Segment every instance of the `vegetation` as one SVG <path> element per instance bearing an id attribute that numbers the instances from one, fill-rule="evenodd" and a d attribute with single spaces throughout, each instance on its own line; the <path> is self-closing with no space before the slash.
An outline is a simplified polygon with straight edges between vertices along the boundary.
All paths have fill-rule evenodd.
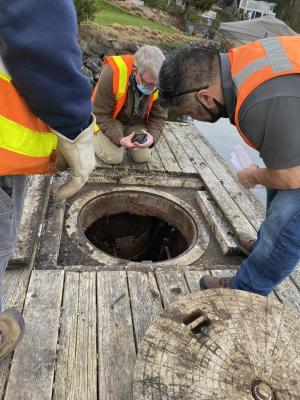
<path id="1" fill-rule="evenodd" d="M 162 25 L 143 18 L 132 14 L 121 9 L 103 0 L 96 0 L 97 4 L 97 11 L 94 21 L 101 25 L 112 25 L 116 23 L 122 25 L 131 25 L 139 27 L 147 26 L 152 29 L 171 33 L 176 31 L 168 26 Z"/>
<path id="2" fill-rule="evenodd" d="M 83 23 L 81 22 L 85 22 L 88 20 L 93 20 L 96 12 L 97 10 L 96 0 L 74 0 L 74 4 L 76 8 L 77 12 L 78 25 L 79 24 Z"/>
<path id="3" fill-rule="evenodd" d="M 297 32 L 300 32 L 300 0 L 277 0 L 276 13 L 277 11 L 277 17 L 281 19 L 286 23 L 294 30 Z"/>

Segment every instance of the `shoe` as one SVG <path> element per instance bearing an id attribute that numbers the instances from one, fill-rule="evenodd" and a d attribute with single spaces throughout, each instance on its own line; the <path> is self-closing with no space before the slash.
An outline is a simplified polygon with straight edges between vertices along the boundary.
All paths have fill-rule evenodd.
<path id="1" fill-rule="evenodd" d="M 221 278 L 215 277 L 208 275 L 206 275 L 201 278 L 199 282 L 200 288 L 202 290 L 212 289 L 219 288 L 230 288 L 230 286 L 232 279 L 231 277 L 227 277 Z"/>
<path id="2" fill-rule="evenodd" d="M 16 347 L 23 335 L 25 326 L 24 320 L 21 314 L 15 309 L 6 309 L 0 316 L 0 362 L 6 358 Z"/>
<path id="3" fill-rule="evenodd" d="M 240 249 L 242 253 L 248 256 L 249 256 L 253 249 L 256 243 L 256 239 L 245 233 L 241 233 L 237 235 L 236 238 L 238 244 L 238 248 Z"/>

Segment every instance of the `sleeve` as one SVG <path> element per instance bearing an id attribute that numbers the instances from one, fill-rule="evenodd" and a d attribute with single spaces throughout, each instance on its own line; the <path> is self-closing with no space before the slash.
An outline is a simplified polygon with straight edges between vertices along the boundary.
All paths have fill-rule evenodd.
<path id="1" fill-rule="evenodd" d="M 275 169 L 285 169 L 300 166 L 300 136 L 299 132 L 300 120 L 300 97 L 288 96 L 276 97 L 265 101 L 250 108 L 245 112 L 240 120 L 240 125 L 242 130 L 252 143 L 256 145 L 261 157 L 268 168 Z"/>
<path id="2" fill-rule="evenodd" d="M 70 139 L 74 139 L 89 124 L 92 107 L 91 100 L 91 87 L 88 80 L 81 72 L 82 58 L 78 40 L 76 13 L 72 0 L 46 0 L 42 1 L 34 0 L 10 0 L 0 2 L 0 52 L 5 65 L 12 77 L 14 84 L 33 112 L 50 126 Z"/>
<path id="3" fill-rule="evenodd" d="M 120 146 L 120 141 L 123 136 L 123 127 L 120 121 L 112 118 L 112 115 L 115 104 L 115 99 L 113 91 L 113 72 L 111 68 L 108 64 L 104 64 L 102 69 L 96 89 L 96 93 L 93 105 L 93 109 L 96 119 L 97 123 L 100 127 L 102 133 L 110 139 L 115 145 Z"/>
<path id="4" fill-rule="evenodd" d="M 147 124 L 147 131 L 152 135 L 154 139 L 154 143 L 156 143 L 163 132 L 164 124 L 167 119 L 168 112 L 160 106 L 159 101 L 155 101 L 152 106 Z"/>

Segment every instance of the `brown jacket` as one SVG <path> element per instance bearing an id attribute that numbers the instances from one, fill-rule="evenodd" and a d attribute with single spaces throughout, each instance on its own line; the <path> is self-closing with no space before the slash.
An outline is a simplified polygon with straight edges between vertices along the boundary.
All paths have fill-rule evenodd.
<path id="1" fill-rule="evenodd" d="M 120 112 L 115 120 L 112 117 L 112 112 L 114 108 L 115 102 L 113 91 L 113 72 L 109 64 L 105 64 L 102 69 L 97 86 L 96 96 L 94 100 L 93 111 L 96 117 L 97 124 L 100 126 L 102 132 L 115 144 L 119 147 L 119 143 L 123 136 L 124 128 L 130 126 L 144 125 L 146 130 L 153 136 L 155 144 L 163 131 L 164 122 L 167 118 L 167 111 L 161 108 L 158 101 L 154 102 L 147 122 L 145 118 L 148 108 L 149 96 L 143 96 L 140 104 L 140 108 L 139 112 L 135 118 L 133 118 L 133 113 L 135 93 L 130 81 L 129 84 L 126 100 Z"/>

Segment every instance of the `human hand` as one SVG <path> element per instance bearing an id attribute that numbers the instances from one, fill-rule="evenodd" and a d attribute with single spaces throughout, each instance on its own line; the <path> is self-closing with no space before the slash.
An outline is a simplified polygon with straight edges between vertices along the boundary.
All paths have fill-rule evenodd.
<path id="1" fill-rule="evenodd" d="M 129 135 L 124 137 L 120 140 L 120 145 L 129 149 L 131 149 L 135 148 L 135 143 L 137 142 L 133 143 L 131 141 L 135 134 L 135 132 L 133 132 Z"/>
<path id="2" fill-rule="evenodd" d="M 153 136 L 149 133 L 143 130 L 144 131 L 141 131 L 147 135 L 147 138 L 145 142 L 143 143 L 134 142 L 135 147 L 134 150 L 136 150 L 150 147 L 153 144 L 154 140 Z"/>
<path id="3" fill-rule="evenodd" d="M 256 175 L 259 168 L 257 165 L 253 164 L 248 167 L 244 169 L 243 169 L 237 173 L 238 179 L 241 184 L 248 189 L 253 188 L 260 182 L 257 181 L 257 177 Z"/>

